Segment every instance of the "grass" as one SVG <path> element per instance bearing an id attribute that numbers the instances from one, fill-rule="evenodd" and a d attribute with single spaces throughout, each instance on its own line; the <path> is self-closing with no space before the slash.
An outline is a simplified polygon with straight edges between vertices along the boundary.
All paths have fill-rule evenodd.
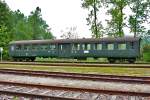
<path id="1" fill-rule="evenodd" d="M 91 57 L 89 57 L 85 60 L 69 59 L 61 58 L 44 58 L 40 57 L 42 58 L 38 57 L 37 56 L 36 61 L 47 62 L 56 62 L 54 61 L 58 62 L 56 61 L 61 62 L 107 62 L 107 58 L 101 58 L 95 59 Z"/>
<path id="2" fill-rule="evenodd" d="M 90 63 L 88 62 L 93 63 L 108 63 L 108 62 L 107 58 L 99 58 L 95 59 L 91 57 L 89 57 L 85 60 L 70 59 L 66 58 L 67 59 L 63 58 L 44 58 L 40 57 L 42 58 L 38 57 L 37 57 L 35 61 L 42 62 L 71 62 L 69 63 L 75 62 L 79 62 L 80 63 L 85 62 Z M 136 63 L 144 63 L 142 64 L 146 63 L 144 64 L 150 63 L 150 52 L 148 56 L 147 53 L 145 57 L 145 55 L 143 55 L 143 59 L 139 58 L 136 60 Z M 124 63 L 129 63 L 127 61 Z M 123 63 L 121 62 L 116 62 L 119 63 Z"/>
<path id="3" fill-rule="evenodd" d="M 120 75 L 124 75 L 139 76 L 150 76 L 150 68 L 122 68 L 114 67 L 116 68 L 112 67 L 73 67 L 69 66 L 71 67 L 60 66 L 56 67 L 55 65 L 55 67 L 51 66 L 41 66 L 25 65 L 12 65 L 0 64 L 0 68 L 2 69 L 3 68 L 8 68 L 23 69 L 32 70 L 39 71 L 37 70 L 43 71 L 58 72 L 66 72 L 81 73 L 85 73 L 100 74 L 105 74 Z"/>

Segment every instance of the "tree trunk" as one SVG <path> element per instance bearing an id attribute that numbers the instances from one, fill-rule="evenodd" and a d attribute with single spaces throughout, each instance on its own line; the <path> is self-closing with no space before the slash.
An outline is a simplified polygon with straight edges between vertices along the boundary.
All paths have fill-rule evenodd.
<path id="1" fill-rule="evenodd" d="M 123 5 L 121 4 L 119 8 L 120 9 L 120 13 L 121 15 L 120 16 L 121 20 L 119 22 L 119 37 L 123 36 L 123 28 L 122 30 L 123 26 Z"/>
<path id="2" fill-rule="evenodd" d="M 94 0 L 94 8 L 93 6 L 94 10 L 94 19 L 95 31 L 94 32 L 96 33 L 93 33 L 97 36 L 95 37 L 98 38 L 97 25 L 97 20 L 96 7 L 96 1 Z"/>

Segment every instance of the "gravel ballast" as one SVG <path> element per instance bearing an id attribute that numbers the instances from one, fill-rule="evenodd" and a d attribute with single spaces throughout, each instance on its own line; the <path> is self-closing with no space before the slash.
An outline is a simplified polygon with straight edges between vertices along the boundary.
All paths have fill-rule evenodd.
<path id="1" fill-rule="evenodd" d="M 23 76 L 10 74 L 0 74 L 0 80 L 3 81 L 14 82 L 27 83 L 47 85 L 58 86 L 72 87 L 85 88 L 97 89 L 110 90 L 126 91 L 135 92 L 145 92 L 150 93 L 150 85 L 146 84 L 133 84 L 113 82 L 94 81 L 86 80 L 78 80 L 72 79 L 60 78 L 44 77 L 27 76 Z"/>

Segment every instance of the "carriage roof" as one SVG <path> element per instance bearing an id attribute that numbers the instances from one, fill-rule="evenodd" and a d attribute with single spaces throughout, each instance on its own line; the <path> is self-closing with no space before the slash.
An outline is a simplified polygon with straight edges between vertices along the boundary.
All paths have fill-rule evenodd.
<path id="1" fill-rule="evenodd" d="M 108 38 L 96 38 L 98 39 L 90 38 L 76 39 L 56 39 L 42 40 L 29 40 L 15 41 L 10 42 L 10 44 L 50 44 L 65 43 L 90 43 L 105 42 L 131 42 L 138 41 L 141 39 L 138 37 L 118 37 L 120 38 L 116 37 L 118 38 L 106 37 Z"/>

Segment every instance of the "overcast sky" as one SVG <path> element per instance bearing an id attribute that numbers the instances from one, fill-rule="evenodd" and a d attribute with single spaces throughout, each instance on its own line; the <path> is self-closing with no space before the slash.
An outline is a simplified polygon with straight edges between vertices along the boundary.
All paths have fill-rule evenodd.
<path id="1" fill-rule="evenodd" d="M 45 20 L 52 30 L 51 30 L 54 36 L 56 36 L 58 39 L 63 34 L 61 30 L 66 31 L 66 28 L 73 27 L 77 27 L 77 33 L 79 34 L 80 38 L 84 38 L 83 37 L 87 38 L 91 37 L 91 33 L 89 30 L 89 26 L 87 26 L 86 18 L 88 14 L 88 13 L 87 9 L 83 9 L 81 6 L 81 0 L 4 0 L 13 11 L 17 10 L 18 9 L 27 16 L 31 13 L 30 12 L 35 10 L 38 5 L 41 8 L 42 14 L 43 19 Z M 105 20 L 107 19 L 107 20 L 111 18 L 111 17 L 105 14 L 107 10 L 107 9 L 102 8 L 98 14 L 98 20 L 102 21 L 104 26 L 107 25 Z M 125 15 L 129 15 L 133 13 L 131 11 L 128 6 L 127 8 L 123 10 L 123 11 Z M 131 35 L 131 34 L 128 28 L 125 28 L 123 29 L 126 35 Z M 146 28 L 150 26 L 146 24 Z M 123 16 L 126 17 L 128 16 Z"/>
<path id="2" fill-rule="evenodd" d="M 31 11 L 36 10 L 34 9 L 38 6 L 41 8 L 42 12 L 42 16 L 44 20 L 46 20 L 47 23 L 50 27 L 52 29 L 53 35 L 59 38 L 62 34 L 61 30 L 63 30 L 65 31 L 67 27 L 77 27 L 77 32 L 80 36 L 80 38 L 85 37 L 90 37 L 91 35 L 89 28 L 86 24 L 87 11 L 85 9 L 81 8 L 81 0 L 4 0 L 13 11 L 17 10 L 18 9 L 23 13 L 26 15 L 29 15 Z"/>

